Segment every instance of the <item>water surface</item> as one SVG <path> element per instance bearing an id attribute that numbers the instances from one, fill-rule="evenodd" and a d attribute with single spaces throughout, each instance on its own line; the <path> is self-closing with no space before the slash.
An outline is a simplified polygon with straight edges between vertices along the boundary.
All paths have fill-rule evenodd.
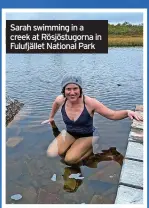
<path id="1" fill-rule="evenodd" d="M 74 172 L 80 170 L 73 170 L 61 162 L 59 157 L 53 158 L 47 158 L 46 153 L 47 147 L 54 138 L 54 136 L 49 125 L 40 125 L 42 121 L 48 118 L 52 103 L 56 97 L 61 91 L 60 85 L 62 78 L 65 74 L 76 73 L 82 76 L 84 89 L 84 94 L 94 97 L 110 108 L 115 109 L 135 109 L 135 104 L 143 104 L 143 49 L 138 47 L 134 48 L 109 48 L 109 54 L 12 54 L 7 54 L 6 67 L 6 87 L 7 93 L 10 97 L 18 99 L 25 104 L 23 108 L 14 121 L 9 124 L 6 130 L 6 134 L 7 140 L 12 137 L 20 137 L 24 139 L 20 144 L 13 148 L 7 147 L 6 152 L 6 157 L 7 161 L 6 168 L 6 193 L 7 203 L 12 203 L 9 197 L 13 194 L 20 193 L 24 196 L 18 203 L 88 203 L 92 202 L 105 203 L 114 203 L 121 166 L 120 164 L 114 161 L 99 161 L 96 168 L 81 166 L 80 169 L 84 177 L 83 181 L 71 182 L 76 184 L 76 190 L 72 194 L 65 189 L 66 182 L 63 177 L 69 172 Z M 128 137 L 131 125 L 131 121 L 128 119 L 117 121 L 111 121 L 96 114 L 94 120 L 94 124 L 98 129 L 100 133 L 100 146 L 101 150 L 106 150 L 115 146 L 117 151 L 124 156 L 126 150 Z M 59 110 L 55 118 L 56 123 L 61 131 L 65 127 Z M 57 177 L 57 182 L 51 181 L 51 176 L 56 173 Z"/>

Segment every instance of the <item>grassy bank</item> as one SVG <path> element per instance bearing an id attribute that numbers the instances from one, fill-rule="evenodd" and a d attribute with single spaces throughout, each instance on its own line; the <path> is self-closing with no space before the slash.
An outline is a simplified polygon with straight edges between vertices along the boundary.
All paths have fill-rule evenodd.
<path id="1" fill-rule="evenodd" d="M 143 25 L 133 25 L 127 22 L 125 22 L 122 24 L 118 23 L 117 25 L 109 24 L 108 25 L 108 43 L 109 47 L 126 47 L 139 46 L 143 46 Z"/>
<path id="2" fill-rule="evenodd" d="M 143 46 L 143 36 L 121 36 L 117 35 L 113 36 L 109 35 L 108 38 L 108 46 L 111 47 L 128 47 L 139 46 Z"/>

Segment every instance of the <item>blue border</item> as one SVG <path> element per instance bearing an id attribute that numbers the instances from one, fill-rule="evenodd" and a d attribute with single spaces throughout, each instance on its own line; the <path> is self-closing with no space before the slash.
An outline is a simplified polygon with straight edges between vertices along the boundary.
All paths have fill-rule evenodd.
<path id="1" fill-rule="evenodd" d="M 2 78 L 2 63 L 1 59 L 2 61 L 2 56 L 0 55 L 0 62 L 1 66 L 0 75 L 0 118 L 2 118 L 2 109 L 1 105 L 2 101 L 2 92 L 1 94 L 2 90 L 1 92 L 2 86 L 2 80 L 1 82 Z M 0 207 L 2 207 L 2 184 L 1 186 L 2 182 L 2 152 L 1 150 L 0 153 L 1 151 L 0 158 Z M 0 53 L 1 55 L 2 53 L 2 13 L 1 15 L 1 20 L 0 35 L 0 40 L 1 38 L 0 43 Z M 0 136 L 1 134 L 0 139 L 1 137 L 0 142 L 0 149 L 2 150 L 2 119 L 0 119 Z"/>
<path id="2" fill-rule="evenodd" d="M 90 1 L 88 0 L 84 1 L 78 0 L 72 1 L 68 0 L 64 0 L 48 1 L 50 0 L 35 1 L 27 0 L 23 1 L 17 0 L 14 1 L 10 0 L 0 1 L 2 2 L 0 3 L 1 9 L 4 8 L 148 8 L 148 0 L 126 0 L 122 1 L 118 0 L 102 0 L 104 1 L 98 0 Z M 0 26 L 0 35 L 1 39 L 0 44 L 1 55 L 2 53 L 2 29 Z M 2 81 L 2 57 L 0 56 L 1 69 L 0 74 L 0 78 Z M 2 171 L 2 156 L 0 153 L 0 167 Z M 2 187 L 0 187 L 0 203 L 2 198 Z M 0 91 L 0 106 L 2 102 L 1 91 L 0 89 Z M 2 118 L 2 108 L 0 108 L 0 118 Z M 1 119 L 0 121 L 0 133 L 2 132 Z M 1 179 L 0 183 L 1 185 L 2 179 L 1 170 L 0 173 L 0 179 Z M 2 133 L 0 142 L 1 148 L 2 146 Z M 2 11 L 0 11 L 1 13 L 1 26 L 2 24 Z M 149 155 L 147 158 L 147 168 L 148 166 L 149 161 L 148 163 Z M 147 180 L 147 188 L 149 184 Z M 148 141 L 147 143 L 147 150 L 148 148 Z M 0 205 L 2 208 L 2 202 Z M 148 49 L 149 47 L 149 42 L 148 44 Z M 148 74 L 147 76 L 147 81 L 148 79 Z M 148 94 L 148 89 L 147 91 L 147 96 Z M 148 193 L 147 191 L 147 195 L 148 197 Z M 149 25 L 149 20 L 148 23 Z"/>
<path id="3" fill-rule="evenodd" d="M 2 5 L 1 8 L 146 8 L 148 0 L 126 0 L 122 1 L 116 0 L 110 1 L 112 0 L 106 0 L 100 1 L 101 0 L 88 1 L 90 0 L 83 1 L 77 0 L 73 1 L 67 0 L 61 0 L 51 1 L 47 0 L 37 1 L 32 1 L 28 0 L 24 1 L 17 0 L 13 1 L 9 0 L 2 1 Z"/>

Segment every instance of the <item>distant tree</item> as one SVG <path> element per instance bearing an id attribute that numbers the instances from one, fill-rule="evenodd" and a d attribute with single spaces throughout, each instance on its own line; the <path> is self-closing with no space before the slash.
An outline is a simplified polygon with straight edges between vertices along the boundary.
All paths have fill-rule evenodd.
<path id="1" fill-rule="evenodd" d="M 130 23 L 126 21 L 121 25 L 125 26 L 129 26 L 130 24 Z"/>
<path id="2" fill-rule="evenodd" d="M 108 24 L 108 33 L 112 35 L 131 35 L 129 36 L 134 35 L 132 36 L 137 35 L 143 35 L 143 23 L 136 25 L 130 24 L 130 23 L 125 21 L 125 22 L 121 24 L 122 23 L 117 23 L 116 25 L 110 24 Z"/>

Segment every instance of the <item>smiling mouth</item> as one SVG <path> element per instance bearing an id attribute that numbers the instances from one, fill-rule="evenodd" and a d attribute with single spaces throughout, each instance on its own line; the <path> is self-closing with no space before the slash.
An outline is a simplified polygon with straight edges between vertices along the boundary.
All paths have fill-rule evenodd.
<path id="1" fill-rule="evenodd" d="M 76 96 L 70 96 L 71 100 L 72 99 L 76 98 Z"/>

